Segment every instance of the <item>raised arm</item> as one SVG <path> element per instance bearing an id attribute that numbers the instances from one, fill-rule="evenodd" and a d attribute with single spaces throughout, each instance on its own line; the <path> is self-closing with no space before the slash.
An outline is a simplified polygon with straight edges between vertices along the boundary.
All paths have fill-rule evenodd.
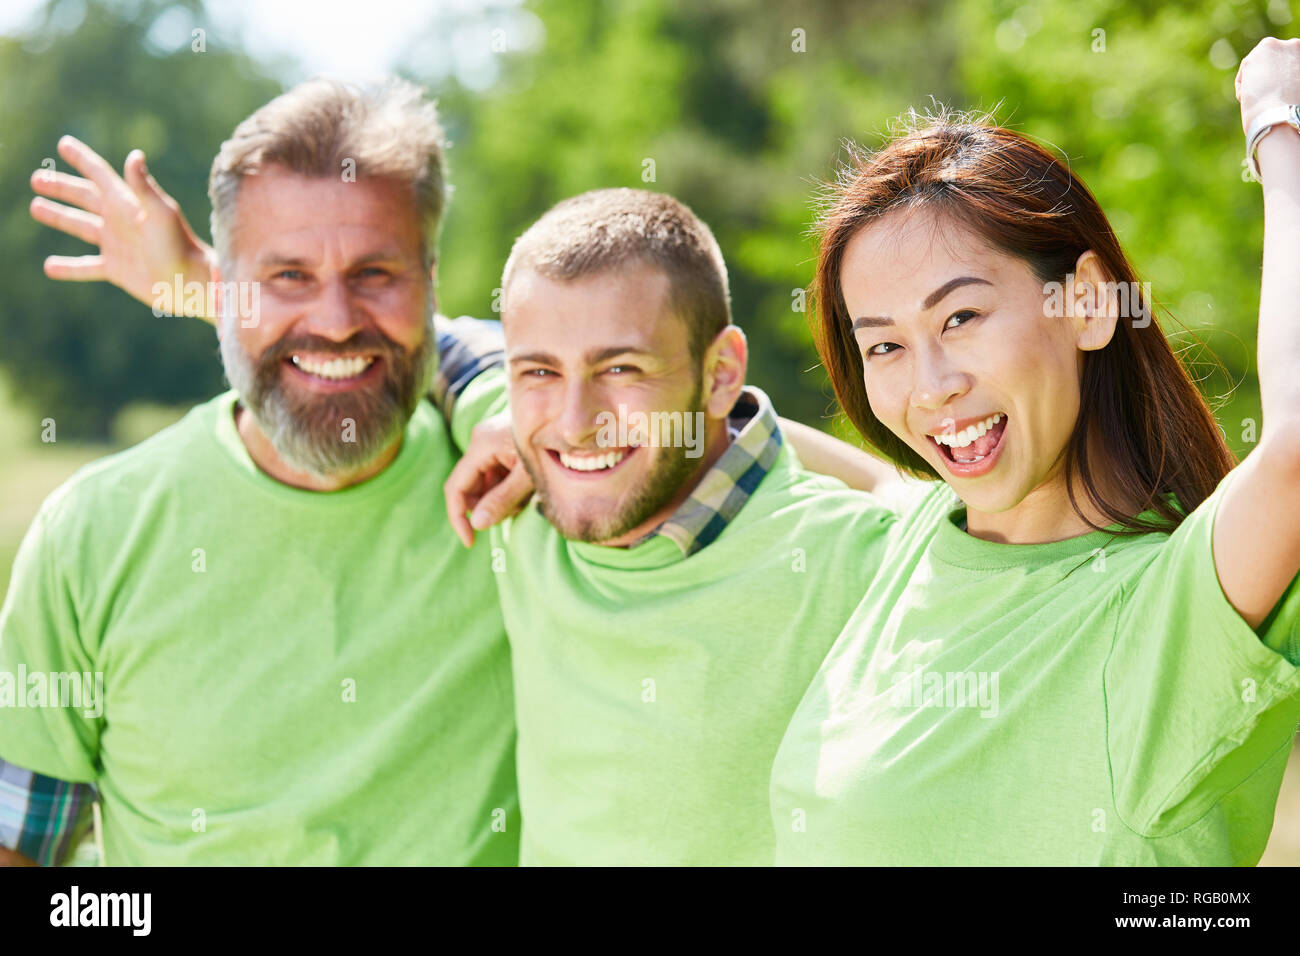
<path id="1" fill-rule="evenodd" d="M 212 250 L 192 231 L 175 200 L 163 190 L 147 170 L 143 153 L 136 149 L 127 157 L 121 177 L 102 156 L 72 136 L 61 137 L 57 153 L 85 178 L 45 169 L 32 173 L 31 186 L 38 196 L 31 201 L 30 214 L 39 222 L 98 247 L 97 254 L 77 257 L 51 256 L 44 261 L 45 274 L 52 279 L 75 281 L 108 281 L 149 306 L 155 301 L 153 286 L 160 281 L 171 285 L 179 273 L 183 284 L 192 281 L 207 283 L 211 276 Z M 195 312 L 187 313 L 213 323 L 215 318 Z"/>
<path id="2" fill-rule="evenodd" d="M 1213 533 L 1214 562 L 1226 598 L 1252 628 L 1258 628 L 1300 570 L 1300 376 L 1300 267 L 1300 132 L 1280 124 L 1262 140 L 1257 149 L 1264 195 L 1265 229 L 1258 335 L 1258 370 L 1263 419 L 1259 444 L 1239 467 L 1221 503 Z M 1281 41 L 1265 38 L 1243 61 L 1236 79 L 1244 129 L 1267 108 L 1300 103 L 1300 40 Z"/>
<path id="3" fill-rule="evenodd" d="M 781 418 L 780 425 L 783 433 L 793 447 L 804 467 L 811 471 L 836 478 L 852 488 L 863 491 L 878 493 L 888 485 L 902 481 L 896 468 L 858 448 L 814 428 L 792 420 Z"/>

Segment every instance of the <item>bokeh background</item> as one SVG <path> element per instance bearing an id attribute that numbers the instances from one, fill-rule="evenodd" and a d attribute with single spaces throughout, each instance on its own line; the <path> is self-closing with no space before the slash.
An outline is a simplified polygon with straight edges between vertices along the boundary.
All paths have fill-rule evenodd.
<path id="1" fill-rule="evenodd" d="M 1094 190 L 1163 311 L 1158 316 L 1197 375 L 1235 452 L 1249 454 L 1260 420 L 1254 354 L 1262 228 L 1261 190 L 1243 177 L 1243 141 L 1232 82 L 1240 59 L 1263 36 L 1295 37 L 1300 26 L 1296 0 L 1225 0 L 1198 3 L 1104 0 L 761 0 L 481 0 L 258 3 L 254 0 L 6 0 L 0 21 L 0 317 L 0 596 L 21 536 L 43 498 L 80 465 L 147 436 L 223 387 L 213 331 L 195 320 L 160 318 L 110 286 L 51 283 L 40 270 L 46 254 L 86 254 L 86 246 L 36 225 L 27 214 L 30 173 L 55 154 L 59 134 L 74 133 L 118 165 L 137 146 L 201 235 L 207 236 L 206 172 L 220 144 L 240 119 L 287 86 L 319 72 L 359 80 L 396 72 L 431 88 L 449 130 L 453 193 L 441 248 L 438 295 L 443 312 L 491 317 L 501 267 L 514 237 L 553 202 L 586 189 L 624 185 L 670 191 L 712 224 L 729 263 L 735 313 L 752 343 L 751 380 L 768 391 L 785 414 L 845 434 L 811 347 L 798 293 L 812 278 L 811 195 L 844 155 L 843 140 L 875 144 L 902 110 L 937 102 L 986 110 L 1066 156 Z M 1292 758 L 1266 863 L 1300 864 L 1300 758 Z M 40 440 L 46 419 L 54 419 L 56 442 Z"/>

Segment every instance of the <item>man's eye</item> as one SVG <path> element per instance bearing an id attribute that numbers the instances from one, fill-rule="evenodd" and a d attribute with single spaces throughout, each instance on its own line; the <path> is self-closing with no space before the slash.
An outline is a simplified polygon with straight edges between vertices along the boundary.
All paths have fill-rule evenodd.
<path id="1" fill-rule="evenodd" d="M 303 274 L 300 270 L 294 269 L 284 269 L 274 273 L 273 278 L 278 279 L 298 280 L 303 278 Z"/>
<path id="2" fill-rule="evenodd" d="M 605 372 L 611 374 L 621 374 L 630 373 L 638 371 L 636 367 L 628 365 L 616 365 L 605 369 Z"/>
<path id="3" fill-rule="evenodd" d="M 521 374 L 525 377 L 535 377 L 537 378 L 548 377 L 553 374 L 551 370 L 543 368 L 533 368 L 529 369 L 525 369 Z"/>
<path id="4" fill-rule="evenodd" d="M 367 267 L 359 271 L 360 276 L 369 278 L 387 276 L 388 274 L 387 270 L 379 267 Z"/>
<path id="5" fill-rule="evenodd" d="M 954 328 L 966 323 L 971 319 L 978 317 L 979 313 L 972 310 L 963 310 L 952 314 L 945 324 L 945 329 L 950 328 Z M 953 324 L 956 319 L 963 319 L 961 323 Z"/>

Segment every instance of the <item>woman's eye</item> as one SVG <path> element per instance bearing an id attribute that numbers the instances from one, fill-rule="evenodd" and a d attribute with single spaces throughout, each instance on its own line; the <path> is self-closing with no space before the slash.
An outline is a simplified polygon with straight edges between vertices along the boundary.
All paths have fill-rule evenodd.
<path id="1" fill-rule="evenodd" d="M 945 324 L 945 328 L 954 328 L 976 317 L 980 314 L 972 310 L 963 310 L 952 315 Z M 963 321 L 954 324 L 954 320 L 962 319 Z"/>
<path id="2" fill-rule="evenodd" d="M 897 344 L 889 342 L 884 342 L 871 347 L 867 351 L 867 355 L 882 355 L 887 354 L 899 348 Z"/>

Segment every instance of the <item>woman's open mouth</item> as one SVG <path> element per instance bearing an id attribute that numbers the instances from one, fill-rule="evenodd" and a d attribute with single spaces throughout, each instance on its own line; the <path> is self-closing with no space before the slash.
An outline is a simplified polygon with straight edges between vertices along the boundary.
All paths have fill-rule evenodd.
<path id="1" fill-rule="evenodd" d="M 926 435 L 936 446 L 951 474 L 960 477 L 976 477 L 985 474 L 993 468 L 1003 447 L 1007 424 L 1007 415 L 998 412 L 959 431 L 948 430 L 937 435 Z"/>

